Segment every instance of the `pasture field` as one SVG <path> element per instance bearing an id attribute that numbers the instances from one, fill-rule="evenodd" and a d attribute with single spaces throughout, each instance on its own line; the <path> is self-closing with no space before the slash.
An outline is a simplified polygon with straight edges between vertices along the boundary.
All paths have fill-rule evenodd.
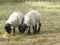
<path id="1" fill-rule="evenodd" d="M 25 2 L 25 4 L 23 3 L 14 4 L 10 4 L 0 5 L 0 45 L 60 45 L 60 3 L 56 2 L 58 3 L 49 2 L 45 2 L 41 1 L 43 2 Z M 20 34 L 18 31 L 18 29 L 16 29 L 16 34 L 14 37 L 12 33 L 11 32 L 10 36 L 7 35 L 4 37 L 5 34 L 7 34 L 5 30 L 4 27 L 4 25 L 6 21 L 10 15 L 13 11 L 20 11 L 24 14 L 25 14 L 29 11 L 33 9 L 38 10 L 41 14 L 41 20 L 42 24 L 41 31 L 40 33 L 35 35 L 34 36 L 32 28 L 31 30 L 31 35 L 29 35 L 28 36 L 27 31 L 23 34 Z"/>

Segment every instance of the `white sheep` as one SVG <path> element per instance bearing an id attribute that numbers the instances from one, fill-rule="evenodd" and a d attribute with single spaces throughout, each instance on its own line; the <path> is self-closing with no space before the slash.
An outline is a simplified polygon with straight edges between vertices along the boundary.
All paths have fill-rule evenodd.
<path id="1" fill-rule="evenodd" d="M 7 21 L 5 25 L 5 28 L 8 33 L 11 33 L 12 28 L 13 30 L 14 35 L 15 33 L 15 27 L 19 27 L 18 28 L 20 32 L 20 28 L 22 24 L 24 16 L 21 12 L 17 11 L 14 11 L 11 15 Z"/>
<path id="2" fill-rule="evenodd" d="M 35 34 L 40 32 L 41 22 L 41 15 L 38 11 L 34 10 L 29 11 L 26 15 L 25 15 L 22 27 L 21 28 L 21 32 L 24 33 L 25 32 L 27 28 L 29 28 L 28 33 L 29 35 L 30 33 L 30 26 L 32 26 L 34 31 L 34 35 Z M 37 22 L 39 26 L 37 31 L 37 28 Z"/>

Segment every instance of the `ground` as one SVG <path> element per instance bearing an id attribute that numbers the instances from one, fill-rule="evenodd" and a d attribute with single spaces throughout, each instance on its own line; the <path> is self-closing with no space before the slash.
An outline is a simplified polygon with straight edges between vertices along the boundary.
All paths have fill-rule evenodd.
<path id="1" fill-rule="evenodd" d="M 60 38 L 60 24 L 59 23 L 60 23 L 60 3 L 56 3 L 54 2 L 54 3 L 53 2 L 27 2 L 24 4 L 23 3 L 21 4 L 19 3 L 19 4 L 13 4 L 13 5 L 9 4 L 8 5 L 5 4 L 5 5 L 0 5 L 0 45 L 60 45 L 60 39 L 59 38 Z M 41 30 L 40 33 L 35 35 L 33 33 L 32 29 L 31 29 L 31 35 L 29 35 L 27 34 L 27 31 L 24 34 L 21 34 L 18 32 L 18 29 L 16 29 L 16 33 L 15 36 L 13 34 L 10 34 L 10 36 L 6 35 L 7 34 L 4 28 L 4 25 L 6 21 L 12 12 L 14 11 L 17 11 L 18 10 L 18 11 L 21 11 L 23 14 L 26 14 L 29 11 L 33 9 L 38 10 L 41 13 L 41 23 L 42 23 L 42 27 L 41 27 Z M 5 35 L 6 35 L 6 36 Z"/>

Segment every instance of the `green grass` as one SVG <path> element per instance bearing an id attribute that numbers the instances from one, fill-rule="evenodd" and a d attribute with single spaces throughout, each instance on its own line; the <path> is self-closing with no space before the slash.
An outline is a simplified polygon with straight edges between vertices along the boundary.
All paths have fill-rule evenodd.
<path id="1" fill-rule="evenodd" d="M 50 5 L 49 3 L 49 6 L 45 7 L 45 6 L 38 6 L 36 5 L 36 6 L 31 6 L 31 5 L 26 4 L 25 5 L 23 4 L 21 5 L 21 3 L 16 4 L 16 5 L 14 4 L 14 5 L 8 4 L 8 5 L 0 5 L 0 45 L 59 45 L 60 44 L 60 7 L 48 7 L 52 5 L 55 6 L 53 3 Z M 41 14 L 42 27 L 41 27 L 41 32 L 39 34 L 36 34 L 36 35 L 33 34 L 33 31 L 31 30 L 31 35 L 29 35 L 27 34 L 27 31 L 24 34 L 19 34 L 18 30 L 16 29 L 16 35 L 14 37 L 12 33 L 10 34 L 10 36 L 6 35 L 5 38 L 4 36 L 6 33 L 5 29 L 3 27 L 4 27 L 4 25 L 7 19 L 7 20 L 11 13 L 14 11 L 21 11 L 23 14 L 26 14 L 27 12 L 30 11 L 30 10 L 35 9 L 35 10 L 38 10 Z M 50 2 L 49 2 L 50 3 Z"/>
<path id="2" fill-rule="evenodd" d="M 11 4 L 21 3 L 25 3 L 27 1 L 32 1 L 30 2 L 34 1 L 38 1 L 36 2 L 40 1 L 45 2 L 50 2 L 59 3 L 60 1 L 60 0 L 0 0 L 0 5 Z"/>

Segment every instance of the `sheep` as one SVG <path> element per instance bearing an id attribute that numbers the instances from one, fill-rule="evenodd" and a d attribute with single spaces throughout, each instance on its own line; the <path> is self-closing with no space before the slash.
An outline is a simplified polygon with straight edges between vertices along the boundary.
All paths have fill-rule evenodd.
<path id="1" fill-rule="evenodd" d="M 41 27 L 41 14 L 38 11 L 35 10 L 32 10 L 27 13 L 24 18 L 24 20 L 22 26 L 21 26 L 21 31 L 23 33 L 26 31 L 27 28 L 29 28 L 28 30 L 28 34 L 30 34 L 30 26 L 32 26 L 34 32 L 34 34 L 39 33 L 40 32 L 40 27 Z M 37 23 L 39 26 L 37 27 Z M 38 28 L 38 29 L 37 29 Z"/>
<path id="2" fill-rule="evenodd" d="M 6 29 L 7 33 L 9 33 L 10 35 L 12 29 L 13 31 L 14 36 L 15 34 L 15 28 L 18 27 L 20 33 L 20 28 L 22 24 L 24 17 L 24 16 L 21 12 L 17 11 L 14 11 L 6 22 L 4 28 Z"/>

